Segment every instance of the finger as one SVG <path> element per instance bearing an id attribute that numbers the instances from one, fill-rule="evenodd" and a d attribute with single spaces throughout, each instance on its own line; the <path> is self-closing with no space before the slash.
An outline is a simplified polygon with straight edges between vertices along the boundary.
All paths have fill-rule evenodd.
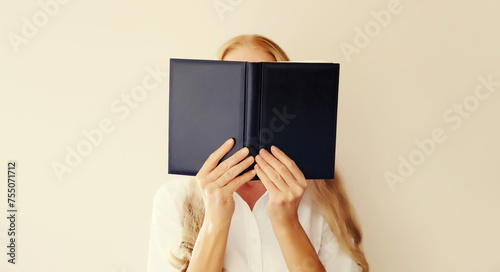
<path id="1" fill-rule="evenodd" d="M 266 150 L 265 149 L 261 149 L 259 153 L 266 162 L 276 171 L 277 171 L 287 184 L 290 186 L 295 183 L 295 178 L 288 169 L 286 165 L 285 165 Z"/>
<path id="2" fill-rule="evenodd" d="M 244 184 L 249 181 L 255 176 L 256 172 L 255 170 L 251 170 L 242 175 L 235 178 L 228 183 L 223 189 L 226 190 L 226 191 L 228 195 L 233 193 L 237 190 Z"/>
<path id="3" fill-rule="evenodd" d="M 199 170 L 198 175 L 203 176 L 204 176 L 210 173 L 217 165 L 224 155 L 228 153 L 232 148 L 234 144 L 233 138 L 229 139 L 210 155 Z"/>
<path id="4" fill-rule="evenodd" d="M 289 187 L 281 177 L 278 172 L 277 172 L 263 159 L 261 155 L 257 155 L 256 157 L 256 161 L 258 165 L 271 182 L 274 183 L 277 188 L 281 191 L 287 191 Z"/>
<path id="5" fill-rule="evenodd" d="M 281 162 L 285 165 L 292 175 L 298 180 L 305 180 L 305 178 L 302 172 L 298 167 L 293 160 L 288 157 L 285 153 L 275 146 L 271 146 L 271 151 L 274 156 Z"/>
<path id="6" fill-rule="evenodd" d="M 228 170 L 216 180 L 214 181 L 221 187 L 223 187 L 241 173 L 246 169 L 253 163 L 254 159 L 252 156 L 248 157 L 244 160 L 236 165 L 232 167 Z"/>
<path id="7" fill-rule="evenodd" d="M 279 191 L 280 191 L 276 186 L 267 176 L 259 166 L 257 163 L 254 167 L 256 173 L 263 184 L 269 193 L 273 193 Z"/>
<path id="8" fill-rule="evenodd" d="M 234 166 L 244 159 L 248 154 L 250 150 L 246 147 L 244 147 L 234 154 L 220 163 L 217 167 L 210 172 L 207 177 L 208 180 L 216 180 L 220 178 L 224 173 L 228 171 Z"/>

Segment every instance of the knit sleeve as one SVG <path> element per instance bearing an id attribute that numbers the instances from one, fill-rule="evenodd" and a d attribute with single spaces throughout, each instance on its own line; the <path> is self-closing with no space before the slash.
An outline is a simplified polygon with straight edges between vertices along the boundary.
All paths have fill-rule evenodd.
<path id="1" fill-rule="evenodd" d="M 148 259 L 148 272 L 162 272 L 179 271 L 169 262 L 170 256 L 169 250 L 173 253 L 178 249 L 181 241 L 182 222 L 183 214 L 183 203 L 189 189 L 190 182 L 185 179 L 174 179 L 166 183 L 159 187 L 154 196 L 152 208 L 152 214 L 150 232 Z"/>

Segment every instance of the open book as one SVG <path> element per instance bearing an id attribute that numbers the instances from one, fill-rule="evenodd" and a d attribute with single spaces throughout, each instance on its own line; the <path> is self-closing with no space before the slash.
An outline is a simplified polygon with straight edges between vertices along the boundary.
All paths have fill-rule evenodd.
<path id="1" fill-rule="evenodd" d="M 196 175 L 208 156 L 229 138 L 235 138 L 235 146 L 221 161 L 227 158 L 243 147 L 249 147 L 250 156 L 256 156 L 262 147 L 269 151 L 273 144 L 294 160 L 307 179 L 330 179 L 334 177 L 337 108 L 339 73 L 339 64 L 333 63 L 289 62 L 251 62 L 181 59 L 170 59 L 169 131 L 168 174 Z"/>

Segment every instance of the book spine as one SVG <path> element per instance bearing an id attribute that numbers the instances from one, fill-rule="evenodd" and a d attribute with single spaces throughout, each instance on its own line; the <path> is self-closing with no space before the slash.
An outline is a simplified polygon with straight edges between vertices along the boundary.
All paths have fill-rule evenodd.
<path id="1" fill-rule="evenodd" d="M 246 73 L 245 113 L 244 120 L 244 141 L 243 145 L 249 148 L 250 151 L 249 156 L 256 156 L 260 148 L 259 136 L 260 108 L 261 71 L 262 67 L 262 63 L 251 62 L 247 62 Z"/>

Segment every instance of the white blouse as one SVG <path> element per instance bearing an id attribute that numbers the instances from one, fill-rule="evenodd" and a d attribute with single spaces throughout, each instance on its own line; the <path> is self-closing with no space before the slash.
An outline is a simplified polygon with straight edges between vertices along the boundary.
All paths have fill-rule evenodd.
<path id="1" fill-rule="evenodd" d="M 248 205 L 235 191 L 233 195 L 235 202 L 235 210 L 230 227 L 223 266 L 230 272 L 273 272 L 288 271 L 285 261 L 274 233 L 266 209 L 269 198 L 268 192 L 264 193 L 254 205 L 254 209 L 250 210 Z M 186 193 L 197 185 L 194 177 L 187 178 L 176 178 L 162 185 L 157 191 L 154 197 L 148 260 L 148 272 L 163 272 L 178 271 L 168 263 L 169 249 L 173 252 L 178 248 L 180 242 L 183 204 Z M 299 221 L 307 234 L 321 261 L 328 272 L 356 272 L 361 271 L 357 264 L 341 250 L 337 241 L 328 224 L 319 212 L 319 208 L 306 192 L 303 196 L 298 209 Z"/>

